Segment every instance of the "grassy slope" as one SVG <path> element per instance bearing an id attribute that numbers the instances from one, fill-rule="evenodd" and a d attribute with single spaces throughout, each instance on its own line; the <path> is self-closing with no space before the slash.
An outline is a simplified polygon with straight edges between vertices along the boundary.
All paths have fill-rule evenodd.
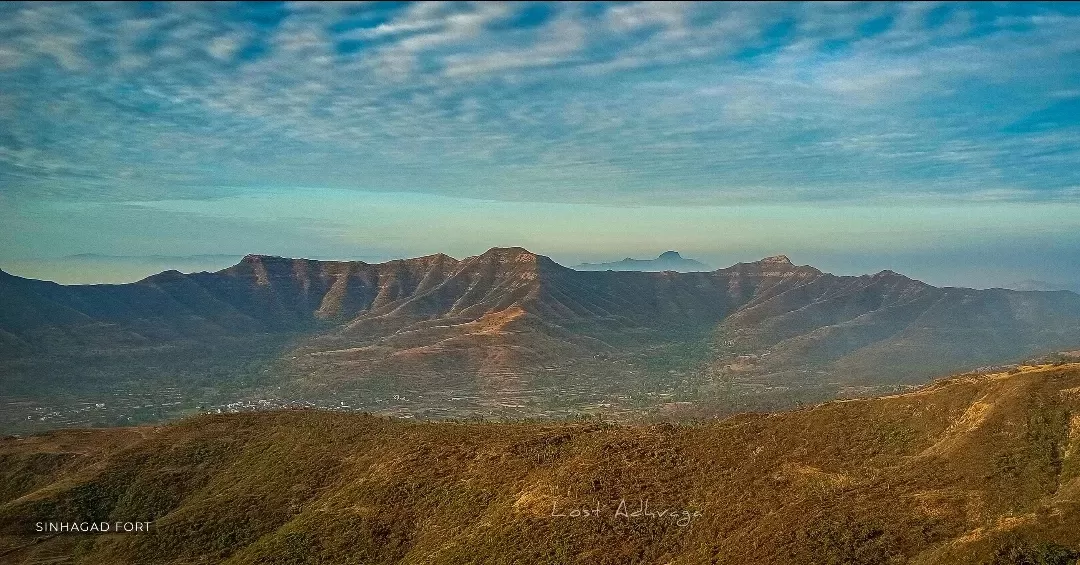
<path id="1" fill-rule="evenodd" d="M 1080 363 L 983 377 L 959 375 L 910 394 L 867 400 L 828 403 L 809 409 L 771 415 L 744 415 L 710 423 L 629 427 L 598 423 L 418 423 L 322 412 L 290 412 L 198 417 L 165 427 L 58 432 L 0 443 L 0 562 L 29 563 L 72 554 L 83 563 L 808 563 L 1015 563 L 1032 556 L 1059 564 L 1080 541 Z M 23 533 L 35 520 L 154 520 L 153 534 L 118 536 L 57 536 L 12 552 L 35 539 Z M 684 528 L 668 520 L 614 518 L 614 507 L 623 499 L 649 498 L 651 506 L 699 509 L 703 515 Z M 593 507 L 599 501 L 604 511 L 599 519 L 551 518 L 552 505 Z"/>

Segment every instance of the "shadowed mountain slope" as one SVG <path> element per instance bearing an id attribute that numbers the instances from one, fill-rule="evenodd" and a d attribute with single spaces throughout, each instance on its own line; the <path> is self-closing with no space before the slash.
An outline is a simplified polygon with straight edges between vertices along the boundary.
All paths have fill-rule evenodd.
<path id="1" fill-rule="evenodd" d="M 601 423 L 416 423 L 357 415 L 302 411 L 199 417 L 163 427 L 59 431 L 29 438 L 0 440 L 0 553 L 5 563 L 72 562 L 64 558 L 77 553 L 80 563 L 507 563 L 846 563 L 850 564 L 1075 563 L 1080 548 L 1080 365 L 1031 367 L 983 376 L 959 375 L 910 393 L 866 400 L 832 402 L 793 412 L 746 415 L 686 425 L 619 426 Z M 32 524 L 47 521 L 152 521 L 152 532 L 132 535 L 34 536 Z M 632 515 L 647 500 L 650 514 Z M 629 505 L 623 515 L 616 514 L 622 499 Z M 599 507 L 599 516 L 579 516 Z"/>

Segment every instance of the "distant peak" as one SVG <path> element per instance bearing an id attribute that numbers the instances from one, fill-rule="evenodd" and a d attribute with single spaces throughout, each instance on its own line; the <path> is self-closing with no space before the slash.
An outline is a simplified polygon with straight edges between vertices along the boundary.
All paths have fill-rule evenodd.
<path id="1" fill-rule="evenodd" d="M 667 271 L 696 272 L 709 272 L 710 267 L 694 259 L 683 257 L 678 251 L 670 250 L 662 253 L 654 259 L 635 259 L 628 257 L 620 261 L 604 263 L 582 263 L 573 268 L 579 270 L 604 270 L 652 272 Z"/>

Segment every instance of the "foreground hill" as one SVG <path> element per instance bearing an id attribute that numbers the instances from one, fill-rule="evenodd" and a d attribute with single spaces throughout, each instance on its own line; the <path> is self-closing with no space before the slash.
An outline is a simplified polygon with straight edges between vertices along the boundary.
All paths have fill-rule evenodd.
<path id="1" fill-rule="evenodd" d="M 200 390 L 272 381 L 295 397 L 357 391 L 353 404 L 400 396 L 466 398 L 480 412 L 487 406 L 525 406 L 528 414 L 545 414 L 555 400 L 576 407 L 605 404 L 633 396 L 655 406 L 662 399 L 716 398 L 723 391 L 754 398 L 772 390 L 798 397 L 806 389 L 827 397 L 843 386 L 915 383 L 965 368 L 1010 362 L 1080 345 L 1080 296 L 1070 292 L 1027 292 L 934 287 L 890 271 L 861 276 L 835 276 L 778 256 L 708 272 L 581 272 L 520 248 L 498 248 L 460 261 L 442 254 L 376 264 L 248 256 L 236 265 L 214 273 L 165 272 L 132 284 L 67 286 L 0 274 L 0 382 L 8 394 L 38 395 L 113 392 L 119 382 L 141 387 L 152 380 Z M 580 400 L 566 400 L 574 390 L 586 391 Z"/>
<path id="2" fill-rule="evenodd" d="M 1080 545 L 1080 364 L 1033 367 L 984 376 L 960 375 L 907 394 L 866 400 L 833 402 L 794 412 L 737 416 L 725 420 L 684 425 L 618 426 L 599 422 L 555 423 L 412 423 L 368 416 L 306 411 L 199 417 L 163 427 L 62 431 L 0 442 L 0 560 L 6 563 L 578 563 L 1075 563 Z M 36 536 L 29 530 L 36 521 L 153 521 L 149 534 Z M 632 515 L 646 499 L 651 513 L 674 510 L 676 516 Z M 597 509 L 600 516 L 574 516 L 582 509 Z M 625 515 L 615 513 L 625 498 Z"/>

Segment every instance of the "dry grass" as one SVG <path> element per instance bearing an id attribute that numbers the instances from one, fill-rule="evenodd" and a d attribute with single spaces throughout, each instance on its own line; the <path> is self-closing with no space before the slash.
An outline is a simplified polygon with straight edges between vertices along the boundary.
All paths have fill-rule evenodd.
<path id="1" fill-rule="evenodd" d="M 1029 367 L 995 376 L 950 378 L 916 392 L 869 400 L 829 403 L 798 411 L 678 425 L 618 426 L 589 421 L 559 423 L 409 422 L 322 412 L 288 412 L 199 417 L 158 429 L 64 431 L 0 443 L 4 477 L 0 552 L 28 544 L 27 524 L 46 519 L 153 520 L 154 532 L 144 535 L 85 537 L 60 536 L 3 555 L 3 562 L 28 563 L 59 554 L 79 563 L 684 563 L 1073 563 L 1080 544 L 1080 398 L 1080 365 Z M 622 498 L 633 507 L 646 498 L 652 509 L 696 510 L 702 514 L 683 527 L 669 519 L 616 517 L 614 511 Z M 598 502 L 603 510 L 597 518 L 551 517 L 552 510 L 593 509 Z"/>

